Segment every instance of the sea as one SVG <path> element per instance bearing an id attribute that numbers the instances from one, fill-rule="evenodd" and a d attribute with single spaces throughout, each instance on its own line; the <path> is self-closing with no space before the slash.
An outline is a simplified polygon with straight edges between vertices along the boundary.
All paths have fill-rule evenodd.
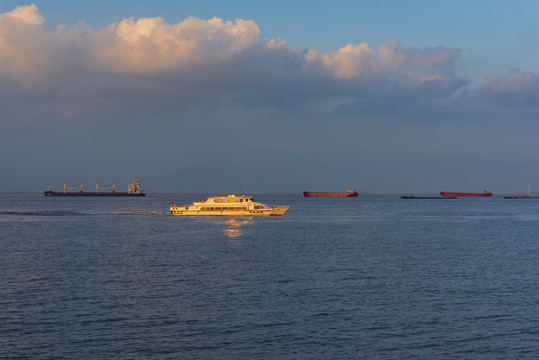
<path id="1" fill-rule="evenodd" d="M 361 195 L 357 198 L 304 198 L 299 194 L 254 194 L 254 199 L 268 205 L 290 205 L 290 210 L 282 217 L 264 218 L 184 217 L 168 215 L 170 203 L 185 204 L 203 200 L 211 194 L 150 194 L 142 198 L 46 197 L 42 194 L 0 194 L 0 359 L 531 359 L 539 357 L 539 199 L 465 198 L 446 200 L 405 200 L 396 195 L 376 196 Z"/>

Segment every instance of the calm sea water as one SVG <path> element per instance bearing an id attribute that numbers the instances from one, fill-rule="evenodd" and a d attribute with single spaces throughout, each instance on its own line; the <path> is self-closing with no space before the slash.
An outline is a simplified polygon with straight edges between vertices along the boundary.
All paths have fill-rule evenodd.
<path id="1" fill-rule="evenodd" d="M 539 352 L 539 200 L 473 199 L 441 200 L 403 200 L 398 197 L 360 197 L 356 199 L 323 199 L 303 198 L 298 195 L 261 195 L 254 198 L 269 205 L 291 205 L 283 218 L 202 218 L 172 217 L 167 214 L 170 201 L 186 204 L 204 199 L 204 195 L 149 195 L 145 198 L 47 198 L 39 194 L 0 194 L 0 358 L 155 358 L 186 359 L 479 359 L 534 359 Z"/>

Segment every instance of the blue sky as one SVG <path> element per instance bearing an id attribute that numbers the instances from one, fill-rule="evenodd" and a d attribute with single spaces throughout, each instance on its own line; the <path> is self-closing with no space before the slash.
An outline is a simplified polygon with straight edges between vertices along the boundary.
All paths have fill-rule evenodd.
<path id="1" fill-rule="evenodd" d="M 0 3 L 0 166 L 2 170 L 0 192 L 41 191 L 48 185 L 59 188 L 65 183 L 126 183 L 139 178 L 148 192 L 234 192 L 240 187 L 246 192 L 300 192 L 306 190 L 344 190 L 350 187 L 364 193 L 391 192 L 436 192 L 442 190 L 511 192 L 526 191 L 529 183 L 539 183 L 536 133 L 539 128 L 539 1 L 475 1 L 471 2 L 395 1 L 370 2 L 340 1 L 314 5 L 310 2 L 194 1 L 118 1 L 112 2 L 36 1 L 31 4 L 8 0 Z"/>

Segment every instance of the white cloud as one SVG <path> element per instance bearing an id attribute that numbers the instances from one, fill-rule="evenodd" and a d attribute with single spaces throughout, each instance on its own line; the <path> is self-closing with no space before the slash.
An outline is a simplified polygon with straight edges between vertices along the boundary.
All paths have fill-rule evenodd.
<path id="1" fill-rule="evenodd" d="M 21 7 L 0 16 L 0 73 L 12 77 L 21 82 L 30 82 L 62 75 L 67 68 L 83 74 L 87 71 L 118 74 L 152 74 L 190 67 L 211 66 L 230 61 L 251 61 L 241 66 L 257 69 L 260 74 L 271 73 L 270 69 L 292 61 L 298 65 L 286 69 L 308 77 L 325 77 L 334 79 L 359 81 L 367 79 L 382 78 L 399 82 L 401 86 L 419 87 L 423 81 L 446 78 L 447 74 L 441 74 L 444 67 L 451 67 L 458 54 L 458 50 L 443 48 L 428 48 L 421 50 L 403 46 L 394 40 L 388 41 L 375 51 L 366 43 L 348 45 L 332 53 L 324 54 L 314 48 L 303 52 L 289 46 L 283 41 L 261 39 L 260 30 L 254 21 L 238 19 L 234 22 L 214 18 L 207 20 L 190 17 L 177 24 L 169 24 L 159 17 L 134 19 L 130 18 L 95 31 L 82 22 L 72 27 L 62 26 L 52 29 L 45 25 L 43 17 L 35 5 Z M 402 74 L 415 74 L 414 81 L 402 81 Z M 239 56 L 249 51 L 258 54 L 256 59 Z"/>
<path id="2" fill-rule="evenodd" d="M 67 62 L 71 61 L 68 67 L 78 67 L 80 71 L 94 70 L 119 73 L 149 73 L 169 70 L 187 65 L 225 61 L 244 50 L 261 42 L 259 28 L 253 21 L 237 19 L 235 23 L 215 18 L 208 20 L 203 20 L 191 17 L 180 23 L 169 25 L 160 18 L 125 19 L 119 23 L 110 25 L 99 31 L 92 29 L 81 23 L 73 27 L 62 26 L 52 29 L 47 27 L 41 14 L 35 5 L 19 6 L 11 12 L 0 15 L 0 73 L 15 78 L 22 83 L 35 82 L 52 75 L 56 75 L 62 72 Z M 85 55 L 72 58 L 73 52 Z"/>
<path id="3" fill-rule="evenodd" d="M 366 43 L 357 45 L 349 44 L 336 52 L 331 54 L 322 54 L 317 50 L 309 50 L 306 55 L 307 66 L 314 65 L 329 74 L 342 79 L 359 78 L 369 78 L 377 75 L 376 60 L 374 53 Z"/>
<path id="4" fill-rule="evenodd" d="M 322 54 L 317 50 L 309 50 L 305 57 L 306 62 L 305 66 L 316 69 L 332 76 L 342 79 L 368 79 L 376 77 L 398 76 L 402 73 L 408 73 L 411 69 L 415 72 L 414 81 L 401 83 L 408 84 L 414 87 L 419 86 L 424 81 L 440 80 L 448 77 L 438 74 L 442 67 L 451 67 L 460 51 L 453 49 L 449 49 L 444 47 L 434 48 L 429 47 L 422 51 L 417 49 L 404 47 L 395 40 L 390 40 L 379 47 L 377 52 L 373 51 L 368 44 L 364 43 L 357 45 L 350 44 L 331 54 Z"/>
<path id="5" fill-rule="evenodd" d="M 41 25 L 44 21 L 43 17 L 36 6 L 32 4 L 28 6 L 19 6 L 14 10 L 5 14 L 0 15 L 0 21 L 5 20 L 9 20 L 15 23 L 22 23 L 27 25 L 34 26 Z"/>
<path id="6" fill-rule="evenodd" d="M 208 20 L 203 20 L 191 17 L 178 24 L 170 25 L 158 18 L 127 19 L 117 24 L 112 24 L 94 35 L 91 45 L 96 59 L 102 66 L 118 72 L 139 72 L 168 70 L 189 64 L 215 62 L 224 61 L 260 41 L 260 31 L 257 25 L 252 21 L 238 20 L 234 23 L 216 18 Z"/>
<path id="7" fill-rule="evenodd" d="M 46 69 L 50 65 L 46 65 L 48 59 L 43 56 L 45 49 L 50 43 L 50 39 L 47 39 L 41 26 L 44 20 L 35 5 L 20 6 L 11 12 L 0 15 L 0 74 L 8 74 L 18 77 L 32 76 L 37 75 Z"/>

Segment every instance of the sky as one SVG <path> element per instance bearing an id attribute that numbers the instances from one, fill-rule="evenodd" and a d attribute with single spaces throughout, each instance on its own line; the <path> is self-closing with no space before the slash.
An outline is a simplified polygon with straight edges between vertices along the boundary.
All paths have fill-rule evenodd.
<path id="1" fill-rule="evenodd" d="M 435 193 L 439 191 L 492 191 L 496 193 L 526 192 L 539 186 L 539 1 L 335 1 L 319 4 L 308 1 L 147 1 L 80 1 L 54 0 L 27 2 L 3 0 L 0 5 L 0 192 L 36 192 L 84 183 L 86 188 L 114 183 L 120 191 L 135 178 L 148 193 L 269 193 L 299 193 L 303 191 L 344 191 L 350 187 L 361 193 Z"/>

